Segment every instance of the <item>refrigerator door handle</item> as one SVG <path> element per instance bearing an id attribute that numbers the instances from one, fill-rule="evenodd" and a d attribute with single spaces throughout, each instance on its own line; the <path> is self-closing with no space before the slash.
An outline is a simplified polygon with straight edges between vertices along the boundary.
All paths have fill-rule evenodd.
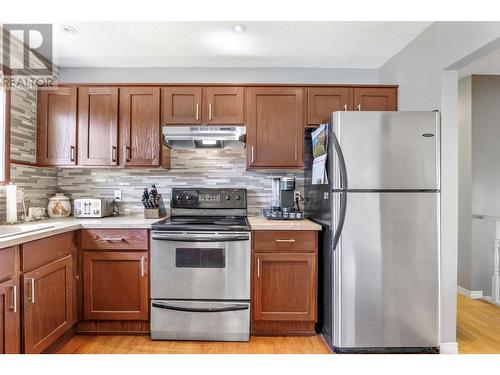
<path id="1" fill-rule="evenodd" d="M 339 218 L 337 226 L 332 242 L 332 251 L 335 251 L 339 241 L 341 233 L 343 228 L 346 215 L 347 201 L 347 190 L 348 188 L 347 171 L 345 160 L 340 145 L 336 136 L 334 132 L 332 132 L 332 139 L 334 148 L 338 158 L 341 183 L 340 202 L 340 207 Z"/>

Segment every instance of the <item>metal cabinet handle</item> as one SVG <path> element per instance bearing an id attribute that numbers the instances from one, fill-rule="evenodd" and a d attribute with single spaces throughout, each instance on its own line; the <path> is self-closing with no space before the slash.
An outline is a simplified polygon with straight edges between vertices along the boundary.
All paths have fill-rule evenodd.
<path id="1" fill-rule="evenodd" d="M 70 148 L 70 161 L 75 161 L 75 146 L 71 145 Z"/>
<path id="2" fill-rule="evenodd" d="M 254 160 L 254 146 L 251 146 L 251 161 L 253 164 Z"/>
<path id="3" fill-rule="evenodd" d="M 25 280 L 30 280 L 31 286 L 31 296 L 28 298 L 31 302 L 33 305 L 35 302 L 35 279 L 33 278 L 28 278 Z"/>
<path id="4" fill-rule="evenodd" d="M 344 104 L 343 109 L 345 111 L 347 111 L 347 104 Z"/>
<path id="5" fill-rule="evenodd" d="M 104 237 L 100 239 L 103 241 L 116 241 L 114 242 L 118 241 L 119 242 L 124 241 L 124 238 L 120 237 Z"/>
<path id="6" fill-rule="evenodd" d="M 130 146 L 126 146 L 126 161 L 129 162 L 130 162 L 131 158 L 131 148 Z"/>
<path id="7" fill-rule="evenodd" d="M 212 105 L 213 104 L 209 103 L 209 120 L 212 120 Z"/>
<path id="8" fill-rule="evenodd" d="M 115 162 L 117 161 L 117 146 L 112 146 L 112 161 Z"/>
<path id="9" fill-rule="evenodd" d="M 297 241 L 294 239 L 276 239 L 276 242 L 283 243 L 281 242 L 288 243 L 294 243 Z"/>
<path id="10" fill-rule="evenodd" d="M 145 275 L 145 256 L 142 256 L 140 260 L 141 273 L 141 277 L 144 277 Z"/>
<path id="11" fill-rule="evenodd" d="M 357 106 L 357 110 L 360 111 L 361 111 L 361 104 L 358 104 Z"/>
<path id="12" fill-rule="evenodd" d="M 13 304 L 10 309 L 11 309 L 12 312 L 16 313 L 17 311 L 17 286 L 15 285 L 12 286 Z"/>
<path id="13" fill-rule="evenodd" d="M 195 108 L 195 119 L 198 120 L 199 120 L 199 103 L 196 103 Z"/>
<path id="14" fill-rule="evenodd" d="M 260 258 L 257 258 L 257 277 L 260 278 Z"/>

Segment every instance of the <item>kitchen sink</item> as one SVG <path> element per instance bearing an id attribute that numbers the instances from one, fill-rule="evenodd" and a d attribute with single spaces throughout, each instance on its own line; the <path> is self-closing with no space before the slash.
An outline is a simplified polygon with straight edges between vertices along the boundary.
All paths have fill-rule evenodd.
<path id="1" fill-rule="evenodd" d="M 0 238 L 4 238 L 32 232 L 48 229 L 54 227 L 54 225 L 48 224 L 21 224 L 19 225 L 0 225 Z"/>

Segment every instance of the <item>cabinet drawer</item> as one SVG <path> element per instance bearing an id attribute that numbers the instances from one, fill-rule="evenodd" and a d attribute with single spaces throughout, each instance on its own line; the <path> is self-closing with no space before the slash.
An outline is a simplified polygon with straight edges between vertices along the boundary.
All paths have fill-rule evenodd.
<path id="1" fill-rule="evenodd" d="M 148 250 L 148 239 L 147 230 L 113 229 L 87 229 L 81 231 L 81 247 L 88 250 L 113 249 L 124 250 L 128 249 L 135 250 Z"/>
<path id="2" fill-rule="evenodd" d="M 292 251 L 308 251 L 312 252 L 317 250 L 317 232 L 313 231 L 255 231 L 253 237 L 253 249 L 260 251 L 284 251 L 288 252 Z"/>
<path id="3" fill-rule="evenodd" d="M 6 248 L 0 250 L 0 280 L 8 278 L 15 273 L 15 253 L 16 247 L 10 247 Z"/>
<path id="4" fill-rule="evenodd" d="M 71 254 L 74 248 L 74 231 L 65 233 L 30 242 L 26 243 L 22 245 L 22 271 L 26 271 L 34 269 Z"/>

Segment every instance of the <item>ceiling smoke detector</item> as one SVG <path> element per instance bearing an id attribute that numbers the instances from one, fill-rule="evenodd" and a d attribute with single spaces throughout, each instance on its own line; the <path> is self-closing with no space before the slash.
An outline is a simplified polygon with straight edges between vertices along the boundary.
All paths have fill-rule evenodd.
<path id="1" fill-rule="evenodd" d="M 242 24 L 238 24 L 236 25 L 231 29 L 236 33 L 242 33 L 246 31 L 246 26 Z"/>
<path id="2" fill-rule="evenodd" d="M 73 27 L 73 26 L 66 24 L 65 24 L 61 26 L 61 29 L 66 32 L 73 34 L 76 34 L 77 32 L 76 28 Z"/>

